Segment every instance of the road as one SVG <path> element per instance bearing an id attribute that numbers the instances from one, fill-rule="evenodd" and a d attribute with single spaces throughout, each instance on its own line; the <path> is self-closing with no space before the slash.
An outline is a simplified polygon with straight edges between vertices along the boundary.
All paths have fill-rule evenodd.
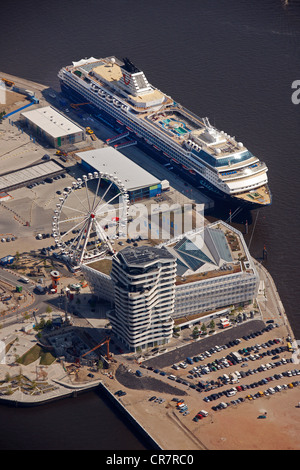
<path id="1" fill-rule="evenodd" d="M 265 268 L 262 264 L 255 260 L 254 262 L 259 274 L 260 280 L 264 282 L 264 294 L 257 295 L 257 300 L 264 319 L 265 320 L 273 320 L 281 325 L 285 325 L 287 329 L 290 336 L 293 337 L 293 333 L 288 321 L 285 311 L 275 284 L 269 272 Z"/>
<path id="2" fill-rule="evenodd" d="M 7 314 L 4 321 L 12 321 L 13 319 L 26 311 L 35 311 L 36 314 L 44 313 L 46 308 L 44 303 L 48 298 L 47 294 L 43 295 L 34 295 L 33 291 L 35 287 L 35 283 L 31 282 L 31 281 L 27 284 L 22 283 L 19 276 L 5 269 L 0 268 L 0 280 L 4 281 L 8 283 L 13 286 L 22 285 L 23 289 L 27 296 L 32 298 L 32 301 L 29 306 L 28 303 L 23 307 L 18 309 L 17 312 L 12 312 Z"/>

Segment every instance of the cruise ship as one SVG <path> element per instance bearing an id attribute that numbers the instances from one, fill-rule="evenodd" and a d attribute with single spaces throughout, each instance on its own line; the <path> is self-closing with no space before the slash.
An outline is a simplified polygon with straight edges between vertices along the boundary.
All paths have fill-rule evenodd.
<path id="1" fill-rule="evenodd" d="M 251 210 L 271 204 L 271 194 L 268 186 L 267 165 L 251 153 L 242 142 L 211 125 L 207 117 L 201 118 L 149 83 L 144 73 L 127 58 L 121 60 L 112 56 L 101 59 L 91 58 L 78 61 L 62 68 L 58 74 L 62 91 L 78 103 L 92 106 L 96 116 L 106 122 L 120 132 L 116 137 L 128 134 L 145 149 L 151 151 L 164 164 L 168 162 L 187 175 L 196 187 L 204 188 L 214 196 Z"/>

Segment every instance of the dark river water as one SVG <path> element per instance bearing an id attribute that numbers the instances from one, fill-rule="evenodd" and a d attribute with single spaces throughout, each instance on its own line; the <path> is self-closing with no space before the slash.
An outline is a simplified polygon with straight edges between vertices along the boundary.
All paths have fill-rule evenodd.
<path id="1" fill-rule="evenodd" d="M 300 269 L 299 216 L 298 200 L 300 192 L 300 106 L 292 103 L 292 83 L 300 78 L 300 2 L 275 0 L 158 0 L 85 0 L 19 1 L 1 3 L 0 54 L 0 70 L 48 85 L 58 90 L 57 72 L 63 66 L 86 57 L 102 57 L 114 55 L 120 58 L 128 57 L 144 72 L 151 83 L 200 116 L 208 116 L 212 124 L 240 140 L 256 155 L 267 164 L 269 171 L 269 184 L 274 197 L 272 206 L 253 213 L 253 221 L 246 238 L 253 256 L 261 257 L 264 245 L 268 251 L 267 267 L 274 279 L 296 337 L 300 339 L 299 302 Z M 68 449 L 141 449 L 145 446 L 97 394 L 90 393 L 80 397 L 29 410 L 13 409 L 0 406 L 0 448 L 21 449 L 63 448 Z"/>

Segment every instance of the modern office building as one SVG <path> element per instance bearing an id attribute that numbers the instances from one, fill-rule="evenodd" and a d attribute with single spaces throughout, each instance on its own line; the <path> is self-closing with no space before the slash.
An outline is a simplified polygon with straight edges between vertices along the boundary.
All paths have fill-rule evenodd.
<path id="1" fill-rule="evenodd" d="M 177 268 L 175 306 L 173 318 L 191 316 L 203 312 L 212 311 L 232 305 L 243 305 L 252 301 L 257 295 L 259 283 L 259 277 L 242 235 L 239 231 L 220 221 L 200 230 L 183 236 L 176 240 L 171 240 L 164 244 L 171 254 L 176 257 Z"/>
<path id="2" fill-rule="evenodd" d="M 160 249 L 144 246 L 135 248 L 127 247 L 121 251 L 113 258 L 111 276 L 114 286 L 114 294 L 115 308 L 108 315 L 113 331 L 130 351 L 134 351 L 167 343 L 172 338 L 173 328 L 173 321 L 172 317 L 174 312 L 175 292 L 176 262 L 174 257 L 164 248 Z"/>
<path id="3" fill-rule="evenodd" d="M 85 264 L 81 265 L 81 270 L 84 276 L 90 287 L 91 291 L 95 297 L 99 299 L 104 300 L 111 303 L 112 307 L 114 304 L 114 285 L 111 277 L 112 263 L 112 258 L 108 256 L 104 258 L 95 262 L 89 264 Z"/>
<path id="4" fill-rule="evenodd" d="M 37 137 L 46 141 L 54 148 L 63 148 L 68 146 L 85 140 L 86 136 L 85 129 L 79 126 L 49 105 L 48 106 L 21 113 L 21 117 L 25 122 L 27 126 Z"/>
<path id="5" fill-rule="evenodd" d="M 109 263 L 108 259 L 82 267 L 82 271 L 94 294 L 115 304 L 115 308 L 108 316 L 115 334 L 132 350 L 147 347 L 169 341 L 174 319 L 189 318 L 196 315 L 201 316 L 227 307 L 245 305 L 253 301 L 258 296 L 259 278 L 243 237 L 240 232 L 222 221 L 218 221 L 203 228 L 187 233 L 156 247 L 141 246 L 137 247 L 128 247 L 120 251 Z"/>

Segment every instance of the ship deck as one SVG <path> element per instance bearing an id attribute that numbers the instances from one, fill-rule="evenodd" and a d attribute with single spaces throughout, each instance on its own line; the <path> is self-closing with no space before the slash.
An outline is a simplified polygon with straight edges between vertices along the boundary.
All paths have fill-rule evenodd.
<path id="1" fill-rule="evenodd" d="M 146 120 L 149 123 L 170 137 L 177 141 L 177 143 L 182 144 L 183 140 L 187 137 L 190 132 L 196 128 L 195 124 L 189 121 L 185 116 L 181 114 L 174 108 L 169 108 L 159 112 L 148 112 L 147 115 L 142 115 L 141 118 Z"/>
<path id="2" fill-rule="evenodd" d="M 246 202 L 252 203 L 263 206 L 271 204 L 271 195 L 269 189 L 266 185 L 251 191 L 248 191 L 244 193 L 240 194 L 236 194 L 235 197 L 242 200 Z"/>
<path id="3" fill-rule="evenodd" d="M 96 85 L 100 86 L 109 93 L 113 93 L 119 99 L 126 102 L 134 114 L 135 118 L 144 120 L 149 124 L 158 129 L 173 140 L 180 146 L 189 138 L 190 133 L 197 134 L 201 141 L 201 146 L 209 152 L 212 151 L 210 147 L 201 135 L 206 126 L 201 118 L 182 106 L 174 103 L 173 99 L 154 87 L 152 92 L 135 96 L 130 94 L 124 97 L 124 91 L 120 88 L 119 83 L 122 78 L 122 71 L 119 64 L 102 59 L 93 69 L 91 69 L 91 63 L 87 69 L 93 70 L 93 74 L 88 76 L 89 80 Z M 224 145 L 216 145 L 221 151 L 218 157 L 234 153 L 237 149 L 236 145 L 229 141 Z M 82 65 L 78 67 L 70 67 L 69 70 L 76 75 L 76 71 L 81 69 Z M 150 103 L 154 103 L 152 107 Z"/>

